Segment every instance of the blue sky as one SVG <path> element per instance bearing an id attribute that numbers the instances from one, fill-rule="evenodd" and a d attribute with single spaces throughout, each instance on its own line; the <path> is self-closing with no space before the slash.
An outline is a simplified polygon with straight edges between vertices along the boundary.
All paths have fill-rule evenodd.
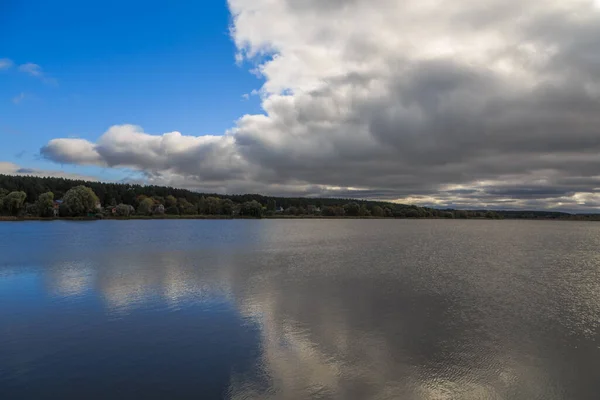
<path id="1" fill-rule="evenodd" d="M 233 126 L 235 120 L 246 113 L 260 111 L 259 100 L 255 97 L 246 100 L 241 96 L 261 87 L 261 82 L 244 67 L 235 64 L 235 47 L 229 35 L 230 16 L 225 1 L 106 1 L 94 3 L 69 0 L 57 2 L 17 0 L 7 0 L 0 5 L 0 57 L 13 60 L 13 68 L 0 70 L 0 160 L 42 169 L 57 169 L 57 165 L 39 157 L 39 148 L 53 138 L 73 136 L 95 140 L 112 125 L 126 123 L 140 125 L 148 132 L 158 134 L 175 130 L 189 135 L 220 134 Z M 96 167 L 63 165 L 60 169 L 110 179 L 121 179 L 122 171 Z M 37 77 L 19 70 L 19 66 L 28 63 L 38 64 L 42 70 L 42 76 Z"/>

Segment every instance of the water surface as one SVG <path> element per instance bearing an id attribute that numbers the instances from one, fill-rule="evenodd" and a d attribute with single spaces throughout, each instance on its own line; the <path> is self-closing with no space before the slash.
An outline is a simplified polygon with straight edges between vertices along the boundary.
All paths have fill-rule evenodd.
<path id="1" fill-rule="evenodd" d="M 600 224 L 550 221 L 332 220 L 189 221 L 0 222 L 0 399 L 212 398 L 261 399 L 597 399 L 600 391 Z"/>

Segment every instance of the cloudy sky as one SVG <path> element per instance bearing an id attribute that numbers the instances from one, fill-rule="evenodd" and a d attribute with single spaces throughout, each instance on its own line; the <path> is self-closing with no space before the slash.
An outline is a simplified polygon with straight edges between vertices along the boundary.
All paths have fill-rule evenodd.
<path id="1" fill-rule="evenodd" d="M 342 196 L 383 199 L 437 206 L 546 209 L 594 212 L 600 204 L 600 2 L 591 0 L 231 0 L 208 7 L 203 4 L 126 6 L 110 0 L 96 12 L 73 2 L 66 13 L 39 2 L 35 12 L 24 2 L 9 1 L 0 23 L 0 35 L 7 40 L 7 54 L 0 54 L 0 87 L 0 98 L 1 171 L 58 171 L 109 180 L 139 180 L 212 192 Z M 35 27 L 19 39 L 10 34 L 18 25 Z M 61 24 L 48 17 L 60 12 Z"/>

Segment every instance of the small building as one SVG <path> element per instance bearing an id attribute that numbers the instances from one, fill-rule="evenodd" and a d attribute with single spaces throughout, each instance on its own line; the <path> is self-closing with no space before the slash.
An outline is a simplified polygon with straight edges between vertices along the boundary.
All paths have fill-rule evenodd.
<path id="1" fill-rule="evenodd" d="M 60 213 L 60 207 L 63 203 L 63 200 L 55 200 L 53 203 L 53 217 L 55 218 L 59 217 Z"/>

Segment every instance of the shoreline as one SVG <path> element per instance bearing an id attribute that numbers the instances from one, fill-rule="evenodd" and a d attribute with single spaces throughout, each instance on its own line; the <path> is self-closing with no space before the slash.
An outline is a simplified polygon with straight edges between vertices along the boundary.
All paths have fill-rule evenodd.
<path id="1" fill-rule="evenodd" d="M 272 219 L 282 219 L 297 220 L 302 219 L 345 220 L 354 220 L 358 219 L 371 220 L 475 220 L 479 220 L 498 221 L 503 220 L 516 221 L 520 220 L 531 221 L 545 221 L 600 222 L 600 219 L 554 218 L 504 218 L 500 219 L 482 218 L 452 218 L 430 217 L 417 218 L 403 217 L 385 217 L 363 216 L 327 216 L 305 215 L 298 216 L 288 215 L 264 216 L 260 218 L 254 217 L 233 216 L 211 215 L 169 215 L 167 216 L 141 216 L 119 217 L 105 217 L 101 218 L 91 217 L 60 217 L 56 218 L 32 217 L 28 217 L 0 216 L 0 222 L 53 221 L 94 221 L 111 220 L 120 221 L 143 220 L 249 220 Z"/>
<path id="2" fill-rule="evenodd" d="M 384 217 L 362 216 L 311 216 L 307 215 L 301 216 L 292 216 L 288 215 L 276 216 L 251 217 L 237 216 L 209 215 L 171 215 L 167 216 L 141 216 L 119 217 L 105 217 L 101 218 L 91 217 L 24 217 L 0 216 L 0 222 L 44 221 L 91 221 L 114 220 L 120 221 L 137 220 L 249 220 L 272 219 L 444 219 L 442 218 L 404 218 Z"/>

